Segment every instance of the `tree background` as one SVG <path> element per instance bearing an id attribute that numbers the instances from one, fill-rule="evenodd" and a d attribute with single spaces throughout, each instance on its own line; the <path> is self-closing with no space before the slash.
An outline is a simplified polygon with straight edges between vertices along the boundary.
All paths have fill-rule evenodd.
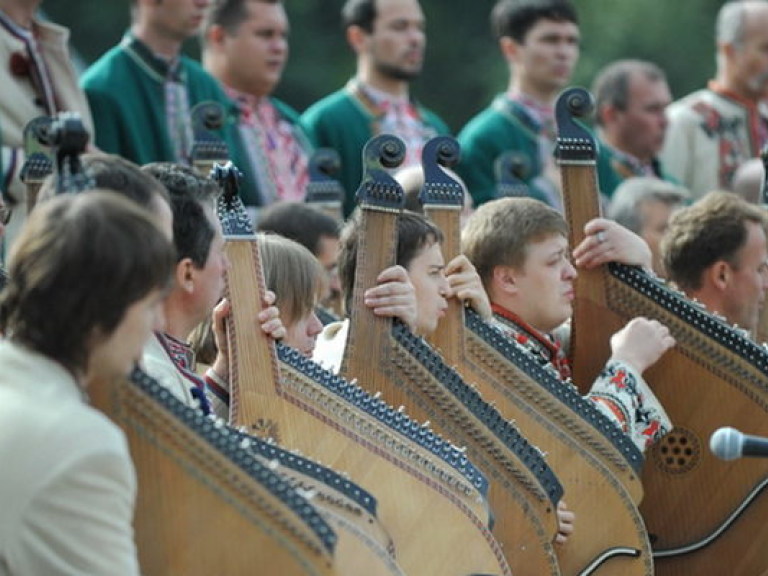
<path id="1" fill-rule="evenodd" d="M 723 0 L 575 0 L 580 18 L 582 41 L 581 57 L 572 84 L 589 87 L 597 71 L 607 63 L 620 58 L 639 58 L 655 62 L 666 71 L 674 99 L 703 86 L 714 75 L 714 21 Z M 423 75 L 414 84 L 412 90 L 416 97 L 443 117 L 455 132 L 507 85 L 507 71 L 490 32 L 488 17 L 495 0 L 420 0 L 427 19 L 428 47 Z M 313 102 L 344 84 L 354 71 L 354 57 L 344 38 L 339 16 L 344 0 L 284 0 L 291 25 L 291 57 L 276 95 L 301 111 Z M 72 29 L 71 45 L 86 66 L 119 40 L 129 24 L 129 0 L 49 0 L 43 4 L 47 17 Z M 200 55 L 197 40 L 190 40 L 184 50 L 194 57 Z"/>

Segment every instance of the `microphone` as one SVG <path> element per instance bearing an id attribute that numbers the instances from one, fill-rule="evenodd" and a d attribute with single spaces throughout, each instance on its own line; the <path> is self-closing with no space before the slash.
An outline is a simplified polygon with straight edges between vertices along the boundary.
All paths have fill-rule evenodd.
<path id="1" fill-rule="evenodd" d="M 768 457 L 768 438 L 757 436 L 746 435 L 735 429 L 730 427 L 722 427 L 714 432 L 710 439 L 710 450 L 717 457 L 723 460 L 732 460 L 747 456 Z"/>

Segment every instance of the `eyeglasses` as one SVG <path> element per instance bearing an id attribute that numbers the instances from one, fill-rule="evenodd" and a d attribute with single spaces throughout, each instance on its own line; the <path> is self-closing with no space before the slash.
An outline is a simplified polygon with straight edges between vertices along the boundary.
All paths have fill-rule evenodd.
<path id="1" fill-rule="evenodd" d="M 12 209 L 5 206 L 1 206 L 0 209 L 0 224 L 7 225 L 11 219 L 12 213 Z"/>

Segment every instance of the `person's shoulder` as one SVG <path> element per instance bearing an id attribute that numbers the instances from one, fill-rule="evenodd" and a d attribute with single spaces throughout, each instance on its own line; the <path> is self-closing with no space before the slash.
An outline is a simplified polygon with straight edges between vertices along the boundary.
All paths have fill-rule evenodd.
<path id="1" fill-rule="evenodd" d="M 316 101 L 307 108 L 301 116 L 302 119 L 309 118 L 315 118 L 343 112 L 353 107 L 352 96 L 344 89 L 340 89 Z"/>
<path id="2" fill-rule="evenodd" d="M 489 104 L 475 113 L 474 115 L 469 118 L 461 129 L 459 133 L 471 133 L 488 123 L 492 119 L 498 119 L 499 113 L 495 108 L 495 107 Z"/>
<path id="3" fill-rule="evenodd" d="M 438 134 L 450 134 L 451 132 L 446 122 L 433 110 L 417 102 L 418 108 L 424 122 L 438 132 Z"/>
<path id="4" fill-rule="evenodd" d="M 666 109 L 666 114 L 671 123 L 680 119 L 684 119 L 696 117 L 700 115 L 700 110 L 703 105 L 709 105 L 713 97 L 713 92 L 707 89 L 701 89 L 690 93 L 671 103 Z"/>
<path id="5" fill-rule="evenodd" d="M 269 100 L 279 113 L 281 117 L 287 120 L 292 123 L 298 122 L 299 117 L 299 113 L 295 108 L 283 101 L 278 98 L 274 97 L 270 97 Z"/>
<path id="6" fill-rule="evenodd" d="M 126 71 L 130 65 L 130 60 L 120 45 L 117 45 L 111 48 L 89 66 L 83 73 L 81 77 L 80 83 L 86 90 L 99 89 L 105 89 L 109 91 L 114 91 L 115 86 L 115 82 L 124 77 Z"/>
<path id="7" fill-rule="evenodd" d="M 499 107 L 496 103 L 498 98 L 493 103 L 479 112 L 464 125 L 457 136 L 462 146 L 487 145 L 493 143 L 499 147 L 508 148 L 516 143 L 520 146 L 523 144 L 517 142 L 523 140 L 526 135 L 519 124 L 512 121 L 500 111 Z"/>

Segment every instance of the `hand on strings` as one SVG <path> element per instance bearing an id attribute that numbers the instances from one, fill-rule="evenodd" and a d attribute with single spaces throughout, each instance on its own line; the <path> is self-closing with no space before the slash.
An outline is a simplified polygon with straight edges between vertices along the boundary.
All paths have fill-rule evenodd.
<path id="1" fill-rule="evenodd" d="M 575 266 L 590 269 L 609 262 L 616 262 L 631 265 L 638 265 L 650 270 L 652 263 L 652 257 L 650 249 L 645 241 L 639 236 L 614 221 L 602 218 L 596 218 L 586 224 L 584 230 L 586 236 L 573 252 Z"/>
<path id="2" fill-rule="evenodd" d="M 487 320 L 491 318 L 492 314 L 491 306 L 481 280 L 475 268 L 465 255 L 461 254 L 450 261 L 444 270 L 451 290 L 449 297 L 455 297 L 464 303 L 468 303 L 483 319 Z"/>
<path id="3" fill-rule="evenodd" d="M 675 344 L 675 340 L 666 326 L 655 320 L 650 320 L 644 317 L 636 317 L 629 322 L 619 331 L 612 336 L 610 342 L 612 353 L 612 359 L 624 362 L 642 374 L 648 368 L 658 361 L 663 354 Z"/>
<path id="4" fill-rule="evenodd" d="M 567 504 L 562 500 L 560 500 L 557 507 L 558 531 L 554 541 L 557 544 L 561 545 L 565 543 L 574 530 L 575 513 L 568 509 Z"/>
<path id="5" fill-rule="evenodd" d="M 415 290 L 406 270 L 401 266 L 392 266 L 381 272 L 377 278 L 377 286 L 367 289 L 364 294 L 365 305 L 372 309 L 377 316 L 394 317 L 398 318 L 412 329 L 416 326 L 417 314 L 417 307 Z"/>
<path id="6" fill-rule="evenodd" d="M 231 302 L 224 297 L 215 307 L 212 314 L 212 326 L 217 353 L 215 360 L 211 368 L 222 381 L 229 382 L 229 365 L 228 342 L 226 331 L 226 321 L 231 313 Z M 272 291 L 267 291 L 262 301 L 262 309 L 255 318 L 264 334 L 276 341 L 286 336 L 286 329 L 281 320 L 278 309 L 274 304 L 276 297 Z"/>

